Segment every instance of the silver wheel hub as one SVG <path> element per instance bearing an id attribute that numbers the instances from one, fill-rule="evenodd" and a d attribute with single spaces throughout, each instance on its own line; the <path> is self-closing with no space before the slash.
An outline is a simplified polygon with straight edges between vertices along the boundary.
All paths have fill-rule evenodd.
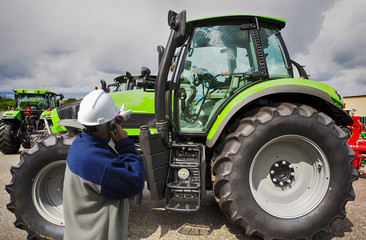
<path id="1" fill-rule="evenodd" d="M 267 143 L 258 151 L 251 164 L 249 172 L 249 182 L 252 195 L 257 204 L 266 212 L 271 215 L 280 218 L 289 219 L 301 217 L 313 211 L 322 201 L 329 188 L 330 170 L 327 158 L 320 147 L 311 140 L 305 137 L 297 135 L 284 135 L 271 140 Z"/>
<path id="2" fill-rule="evenodd" d="M 60 226 L 64 226 L 63 203 L 63 185 L 64 175 L 66 164 L 66 160 L 59 160 L 51 163 L 42 168 L 34 179 L 32 189 L 32 197 L 33 203 L 36 209 L 41 216 L 48 221 L 56 225 Z"/>
<path id="3" fill-rule="evenodd" d="M 292 183 L 293 180 L 295 175 L 293 167 L 290 163 L 284 160 L 280 161 L 279 161 L 272 165 L 271 169 L 270 170 L 270 174 L 272 181 L 275 185 L 281 186 L 285 186 Z"/>

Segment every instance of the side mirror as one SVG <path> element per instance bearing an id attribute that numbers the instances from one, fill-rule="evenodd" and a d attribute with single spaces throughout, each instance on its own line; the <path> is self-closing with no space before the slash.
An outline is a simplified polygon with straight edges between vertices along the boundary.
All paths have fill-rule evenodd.
<path id="1" fill-rule="evenodd" d="M 160 67 L 161 60 L 165 51 L 165 48 L 163 46 L 159 45 L 157 46 L 158 56 L 158 65 L 159 69 Z"/>
<path id="2" fill-rule="evenodd" d="M 168 23 L 171 29 L 174 29 L 175 33 L 174 38 L 176 41 L 178 46 L 179 46 L 183 45 L 187 38 L 186 35 L 186 30 L 187 26 L 186 19 L 186 10 L 184 10 L 178 14 L 175 12 L 171 10 L 168 13 Z"/>
<path id="3" fill-rule="evenodd" d="M 62 101 L 64 99 L 64 95 L 62 94 L 56 94 L 57 97 L 59 97 L 59 101 Z"/>
<path id="4" fill-rule="evenodd" d="M 149 77 L 151 72 L 149 68 L 145 67 L 142 67 L 141 70 L 141 76 L 135 76 L 133 80 L 134 85 L 140 87 L 144 88 L 145 91 L 148 91 L 145 89 L 155 89 L 156 81 L 155 77 Z"/>
<path id="5" fill-rule="evenodd" d="M 145 78 L 147 78 L 151 73 L 150 69 L 146 67 L 142 67 L 141 70 L 141 75 Z"/>
<path id="6" fill-rule="evenodd" d="M 100 82 L 101 82 L 101 86 L 102 90 L 103 90 L 108 93 L 106 81 L 105 83 L 105 80 L 101 79 Z"/>
<path id="7" fill-rule="evenodd" d="M 133 80 L 131 79 L 133 78 L 131 74 L 131 73 L 127 71 L 125 75 L 127 79 Z"/>
<path id="8" fill-rule="evenodd" d="M 127 79 L 126 83 L 125 90 L 133 90 L 134 84 L 133 77 L 130 72 L 127 71 L 125 75 L 126 79 Z"/>

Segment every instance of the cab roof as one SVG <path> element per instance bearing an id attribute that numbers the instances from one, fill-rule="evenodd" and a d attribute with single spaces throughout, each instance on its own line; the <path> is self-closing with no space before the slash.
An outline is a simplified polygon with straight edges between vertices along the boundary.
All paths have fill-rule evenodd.
<path id="1" fill-rule="evenodd" d="M 13 89 L 14 93 L 23 94 L 55 94 L 55 95 L 57 94 L 53 92 L 48 90 L 34 89 Z"/>
<path id="2" fill-rule="evenodd" d="M 225 16 L 220 16 L 205 18 L 197 19 L 188 21 L 188 24 L 189 23 L 194 26 L 202 25 L 219 24 L 217 23 L 223 24 L 236 23 L 247 22 L 251 22 L 255 21 L 255 18 L 257 18 L 260 26 L 261 22 L 263 24 L 268 24 L 277 26 L 279 30 L 285 27 L 286 23 L 286 20 L 282 18 L 277 18 L 264 16 L 252 15 L 227 15 Z"/>

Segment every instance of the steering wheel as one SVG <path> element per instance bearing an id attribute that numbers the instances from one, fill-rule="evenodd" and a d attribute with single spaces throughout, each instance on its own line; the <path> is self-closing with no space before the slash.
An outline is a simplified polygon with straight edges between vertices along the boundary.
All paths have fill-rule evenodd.
<path id="1" fill-rule="evenodd" d="M 213 87 L 213 85 L 221 85 L 215 80 L 220 76 L 224 76 L 227 74 L 225 73 L 221 73 L 214 76 L 207 72 L 200 74 L 196 74 L 194 68 L 192 71 L 193 79 L 194 79 L 192 83 L 196 87 L 197 87 L 202 84 L 203 85 L 202 90 L 202 97 L 194 103 L 193 104 L 194 99 L 191 98 L 187 105 L 189 106 L 183 113 L 184 119 L 188 122 L 193 123 L 197 121 L 199 115 L 202 110 L 208 94 Z M 199 104 L 199 108 L 197 112 L 192 114 L 192 113 L 197 106 Z M 214 84 L 217 83 L 219 84 Z"/>

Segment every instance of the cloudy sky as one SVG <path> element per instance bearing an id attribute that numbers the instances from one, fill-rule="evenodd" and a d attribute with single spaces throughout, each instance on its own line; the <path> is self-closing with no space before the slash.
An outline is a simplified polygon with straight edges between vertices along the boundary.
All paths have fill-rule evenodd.
<path id="1" fill-rule="evenodd" d="M 360 0 L 206 0 L 132 0 L 107 0 L 101 1 L 89 0 L 65 1 L 43 0 L 0 0 L 0 95 L 17 88 L 35 88 L 48 89 L 65 95 L 66 99 L 72 97 L 81 98 L 90 91 L 103 79 L 112 84 L 113 78 L 126 72 L 139 73 L 141 66 L 148 66 L 153 73 L 157 73 L 157 45 L 165 46 L 169 33 L 167 22 L 167 12 L 171 9 L 177 12 L 187 9 L 187 19 L 193 19 L 212 16 L 235 14 L 251 14 L 285 18 L 287 22 L 282 34 L 290 52 L 291 58 L 305 66 L 312 79 L 326 83 L 337 89 L 343 96 L 366 95 L 366 0 Z"/>

